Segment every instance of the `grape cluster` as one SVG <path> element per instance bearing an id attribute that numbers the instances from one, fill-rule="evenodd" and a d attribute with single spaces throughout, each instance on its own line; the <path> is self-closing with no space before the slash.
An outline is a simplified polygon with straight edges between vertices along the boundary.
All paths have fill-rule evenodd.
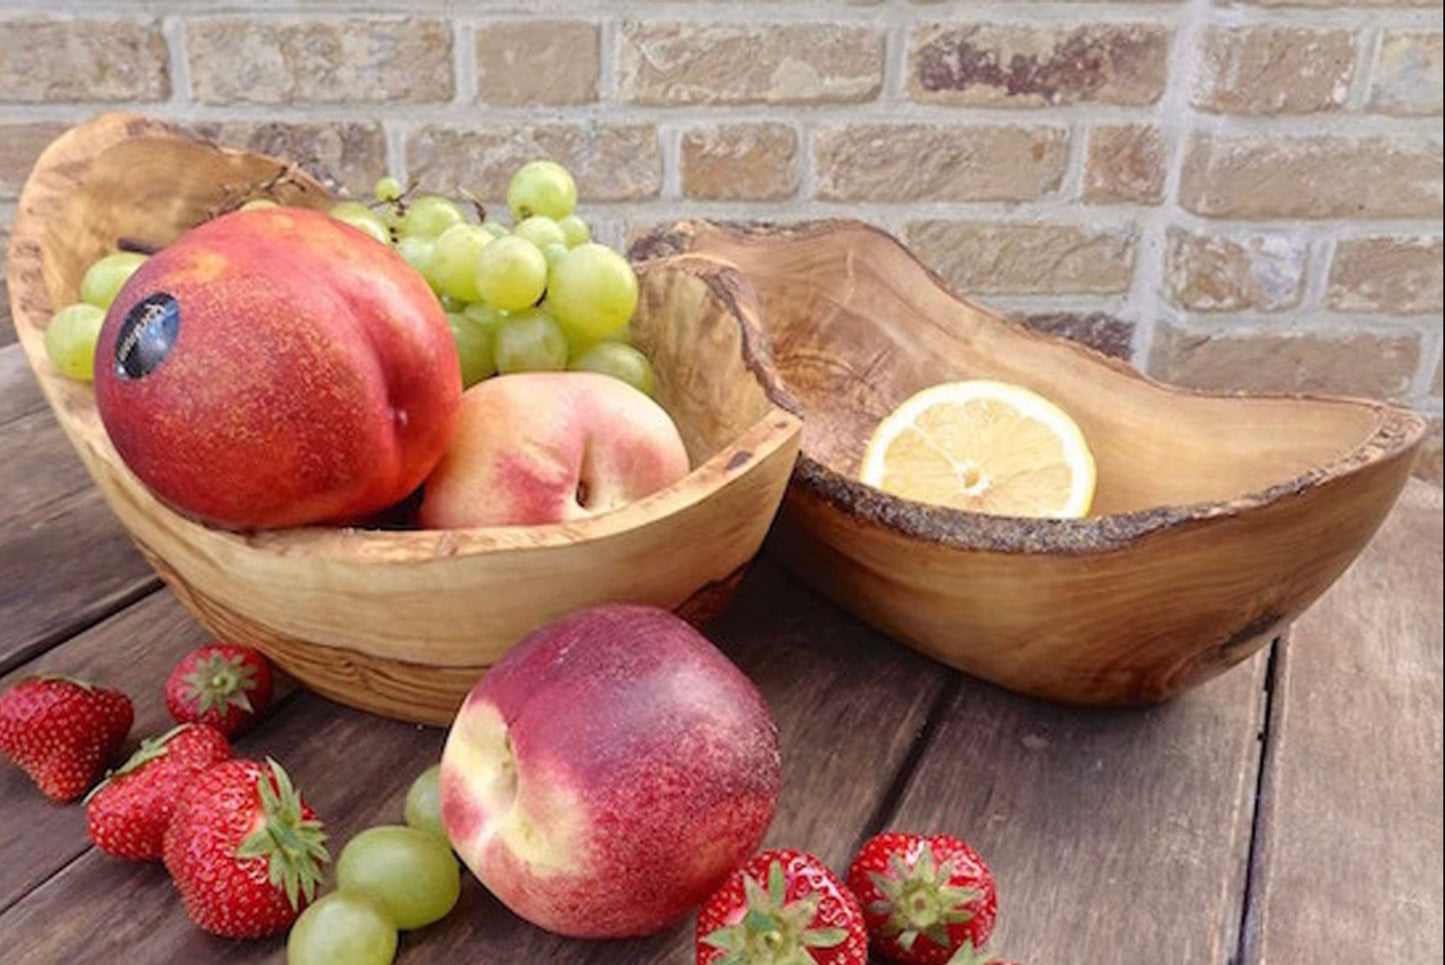
<path id="1" fill-rule="evenodd" d="M 372 203 L 346 200 L 331 207 L 329 214 L 391 247 L 426 279 L 446 313 L 458 351 L 464 389 L 495 374 L 531 371 L 587 370 L 613 375 L 650 395 L 655 382 L 649 359 L 629 343 L 628 323 L 638 300 L 638 281 L 628 261 L 615 250 L 592 241 L 589 225 L 575 213 L 578 189 L 565 166 L 538 159 L 519 167 L 510 181 L 506 200 L 513 222 L 510 228 L 482 213 L 481 221 L 469 220 L 463 207 L 443 196 L 425 193 L 413 198 L 394 177 L 384 177 L 375 184 Z"/>
<path id="2" fill-rule="evenodd" d="M 145 260 L 145 255 L 128 252 L 117 252 L 103 256 L 89 267 L 81 281 L 79 302 L 64 306 L 53 315 L 44 333 L 44 343 L 48 358 L 67 377 L 88 383 L 93 379 L 95 347 L 107 310 L 126 281 Z"/>

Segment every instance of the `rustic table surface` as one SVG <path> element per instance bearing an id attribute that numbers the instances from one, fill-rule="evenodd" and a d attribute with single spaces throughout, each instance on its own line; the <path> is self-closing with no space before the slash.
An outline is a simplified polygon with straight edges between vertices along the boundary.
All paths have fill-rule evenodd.
<path id="1" fill-rule="evenodd" d="M 1001 894 L 996 950 L 1032 965 L 1221 965 L 1275 963 L 1410 965 L 1442 961 L 1442 521 L 1440 489 L 1413 480 L 1395 511 L 1353 569 L 1272 648 L 1167 706 L 1141 711 L 1099 711 L 1056 706 L 1018 697 L 930 662 L 854 621 L 787 575 L 766 551 L 710 635 L 762 689 L 781 728 L 785 791 L 767 843 L 810 849 L 839 869 L 862 839 L 881 828 L 948 830 L 968 838 L 993 866 Z M 0 344 L 0 489 L 7 508 L 0 522 L 0 690 L 32 672 L 61 671 L 123 688 L 137 705 L 133 738 L 167 729 L 161 684 L 178 654 L 209 639 L 129 545 L 46 408 L 7 323 Z M 6 964 L 283 962 L 283 939 L 231 943 L 192 927 L 162 867 L 117 861 L 88 846 L 82 807 L 50 805 L 18 769 L 0 763 L 0 957 Z M 438 758 L 444 731 L 380 719 L 293 689 L 238 751 L 282 760 L 340 843 L 370 824 L 397 822 L 411 777 Z M 621 965 L 692 962 L 691 920 L 649 940 L 597 943 L 561 940 L 519 921 L 468 878 L 460 904 L 444 922 L 403 938 L 398 960 L 407 963 L 539 963 Z"/>

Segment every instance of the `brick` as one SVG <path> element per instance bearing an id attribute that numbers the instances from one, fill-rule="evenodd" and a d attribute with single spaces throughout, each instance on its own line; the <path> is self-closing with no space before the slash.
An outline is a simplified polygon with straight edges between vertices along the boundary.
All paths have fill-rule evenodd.
<path id="1" fill-rule="evenodd" d="M 1073 313 L 1065 312 L 1028 314 L 1014 316 L 1016 320 L 1033 329 L 1073 340 L 1109 356 L 1128 360 L 1131 354 L 1135 323 L 1101 312 Z"/>
<path id="2" fill-rule="evenodd" d="M 623 201 L 657 197 L 661 186 L 662 160 L 656 129 L 650 125 L 614 123 L 551 123 L 530 125 L 490 125 L 476 130 L 433 125 L 421 128 L 409 137 L 406 148 L 408 170 L 426 190 L 452 193 L 463 187 L 485 200 L 503 199 L 512 173 L 529 159 L 551 158 L 566 166 L 576 178 L 581 198 L 593 201 Z"/>
<path id="3" fill-rule="evenodd" d="M 1284 137 L 1256 136 L 1229 137 L 1200 133 L 1191 138 L 1184 163 L 1179 200 L 1185 208 L 1203 215 L 1232 218 L 1300 218 L 1304 219 L 1440 217 L 1442 210 L 1442 151 L 1439 141 L 1406 135 Z"/>
<path id="4" fill-rule="evenodd" d="M 1091 130 L 1087 147 L 1082 195 L 1085 202 L 1096 204 L 1128 202 L 1144 204 L 1157 204 L 1163 201 L 1165 178 L 1165 147 L 1159 129 L 1145 125 L 1100 125 Z"/>
<path id="5" fill-rule="evenodd" d="M 1217 5 L 1231 5 L 1271 7 L 1301 7 L 1324 8 L 1339 7 L 1343 8 L 1358 7 L 1441 7 L 1441 0 L 1214 0 Z"/>
<path id="6" fill-rule="evenodd" d="M 1206 38 L 1201 70 L 1193 104 L 1212 112 L 1238 114 L 1292 114 L 1337 110 L 1344 102 L 1352 79 L 1356 54 L 1356 37 L 1350 30 L 1324 30 L 1290 27 L 1253 27 L 1235 28 L 1211 27 Z"/>
<path id="7" fill-rule="evenodd" d="M 1331 309 L 1348 312 L 1381 312 L 1397 314 L 1432 313 L 1445 309 L 1445 284 L 1442 280 L 1442 258 L 1445 248 L 1440 237 L 1395 237 L 1384 236 L 1345 240 L 1338 243 L 1330 270 L 1326 300 Z"/>
<path id="8" fill-rule="evenodd" d="M 681 144 L 681 170 L 683 191 L 688 197 L 712 200 L 775 200 L 793 196 L 798 186 L 798 171 L 794 162 L 798 147 L 797 133 L 785 123 L 740 123 L 693 129 L 684 133 Z"/>
<path id="9" fill-rule="evenodd" d="M 18 336 L 10 312 L 8 285 L 8 254 L 10 229 L 8 224 L 0 223 L 0 321 L 0 347 L 16 341 Z"/>
<path id="10" fill-rule="evenodd" d="M 1445 480 L 1445 443 L 1442 443 L 1442 419 L 1438 417 L 1429 420 L 1429 426 L 1418 455 L 1414 473 L 1421 478 L 1439 485 Z"/>
<path id="11" fill-rule="evenodd" d="M 158 22 L 92 18 L 7 18 L 0 33 L 0 100 L 18 102 L 161 101 L 170 96 L 166 43 Z"/>
<path id="12" fill-rule="evenodd" d="M 817 169 L 817 196 L 824 200 L 936 201 L 1029 200 L 1058 190 L 1066 163 L 1068 133 L 1064 128 L 1048 127 L 868 123 L 823 127 L 817 131 L 814 147 Z"/>
<path id="13" fill-rule="evenodd" d="M 261 153 L 296 163 L 333 189 L 340 187 L 355 195 L 369 194 L 377 178 L 386 172 L 385 136 L 380 124 L 344 122 L 263 122 L 236 121 L 195 123 L 188 126 L 197 135 L 222 145 Z"/>
<path id="14" fill-rule="evenodd" d="M 1145 106 L 1158 100 L 1167 82 L 1170 31 L 1162 26 L 1143 24 L 1090 24 L 1076 27 L 1061 25 L 932 24 L 919 28 L 912 36 L 909 71 L 910 96 L 923 102 L 1002 107 L 1033 107 L 1084 102 Z"/>
<path id="15" fill-rule="evenodd" d="M 947 221 L 918 221 L 907 225 L 907 240 L 913 251 L 943 277 L 954 290 L 965 295 L 998 293 L 1023 294 L 1109 293 L 1127 290 L 1132 276 L 1137 240 L 1133 227 L 1096 228 L 1062 224 Z"/>
<path id="16" fill-rule="evenodd" d="M 1163 323 L 1157 328 L 1149 362 L 1149 373 L 1167 383 L 1202 389 L 1278 392 L 1333 393 L 1397 399 L 1407 394 L 1421 355 L 1420 334 L 1411 331 L 1388 334 L 1305 332 L 1248 334 L 1237 331 L 1193 332 Z"/>
<path id="17" fill-rule="evenodd" d="M 1192 233 L 1179 228 L 1170 228 L 1166 259 L 1166 291 L 1171 302 L 1180 307 L 1198 311 L 1284 310 L 1297 306 L 1301 300 L 1308 263 L 1307 245 L 1277 234 L 1259 234 L 1236 239 Z"/>
<path id="18" fill-rule="evenodd" d="M 652 23 L 630 22 L 623 25 L 618 56 L 619 95 L 626 101 L 644 104 L 853 103 L 875 100 L 881 90 L 883 74 L 883 34 L 875 28 L 824 23 L 723 24 L 709 23 Z"/>
<path id="19" fill-rule="evenodd" d="M 596 101 L 600 59 L 600 36 L 597 24 L 578 21 L 527 20 L 482 24 L 477 29 L 474 46 L 479 96 L 483 103 L 503 106 L 526 105 L 556 106 L 588 103 Z"/>
<path id="20" fill-rule="evenodd" d="M 1445 72 L 1442 68 L 1442 34 L 1438 32 L 1391 32 L 1384 33 L 1372 73 L 1368 105 L 1371 110 L 1392 115 L 1439 115 L 1442 111 L 1442 84 L 1445 80 Z"/>
<path id="21" fill-rule="evenodd" d="M 433 102 L 450 100 L 454 90 L 451 31 L 444 21 L 420 17 L 308 20 L 245 18 L 202 19 L 186 24 L 187 55 L 195 100 L 208 104 L 249 103 L 264 104 L 374 102 Z"/>
<path id="22" fill-rule="evenodd" d="M 35 162 L 46 147 L 66 130 L 68 125 L 58 122 L 32 121 L 0 121 L 0 199 L 12 200 L 18 197 Z"/>

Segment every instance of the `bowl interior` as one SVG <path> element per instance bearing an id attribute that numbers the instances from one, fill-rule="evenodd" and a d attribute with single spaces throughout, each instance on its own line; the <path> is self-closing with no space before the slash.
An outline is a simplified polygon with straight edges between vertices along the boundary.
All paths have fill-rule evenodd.
<path id="1" fill-rule="evenodd" d="M 1097 460 L 1098 485 L 1093 514 L 1104 515 L 1237 499 L 1344 459 L 1380 430 L 1388 407 L 1359 400 L 1209 395 L 1171 388 L 1149 381 L 1127 366 L 1075 345 L 1019 326 L 953 296 L 901 244 L 874 228 L 848 222 L 767 233 L 739 231 L 703 224 L 689 225 L 689 249 L 725 260 L 743 270 L 757 293 L 779 375 L 805 412 L 803 452 L 839 474 L 856 479 L 865 446 L 878 422 L 915 391 L 941 382 L 975 377 L 1021 384 L 1053 400 L 1079 423 Z"/>

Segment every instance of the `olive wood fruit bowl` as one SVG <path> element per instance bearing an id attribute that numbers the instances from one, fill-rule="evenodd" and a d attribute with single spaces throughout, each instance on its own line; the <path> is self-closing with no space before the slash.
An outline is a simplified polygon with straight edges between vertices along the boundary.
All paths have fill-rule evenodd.
<path id="1" fill-rule="evenodd" d="M 1369 540 L 1406 483 L 1425 424 L 1414 413 L 1362 399 L 1211 394 L 1168 387 L 1072 342 L 1031 331 L 952 294 L 893 237 L 860 223 L 826 222 L 784 228 L 684 222 L 638 241 L 635 258 L 690 254 L 739 268 L 756 291 L 778 378 L 803 409 L 803 448 L 778 521 L 779 550 L 794 571 L 858 617 L 944 663 L 1025 694 L 1086 704 L 1145 704 L 1165 700 L 1245 659 L 1308 606 L 1341 574 Z M 909 395 L 934 383 L 983 377 L 1023 385 L 1055 401 L 1078 422 L 1097 460 L 1096 515 L 1079 520 L 1034 520 L 980 515 L 901 500 L 857 481 L 861 457 L 875 426 Z"/>
<path id="2" fill-rule="evenodd" d="M 194 615 L 217 637 L 254 645 L 306 686 L 340 702 L 385 715 L 422 722 L 447 723 L 476 679 L 516 641 L 544 621 L 581 606 L 606 601 L 633 601 L 671 607 L 699 624 L 722 606 L 773 520 L 797 454 L 801 424 L 762 358 L 756 306 L 739 274 L 714 262 L 684 259 L 651 265 L 640 276 L 641 298 L 633 324 L 634 340 L 655 362 L 658 401 L 674 416 L 694 468 L 681 482 L 618 510 L 569 524 L 439 531 L 314 527 L 240 533 L 214 530 L 167 509 L 123 465 L 99 421 L 91 386 L 63 378 L 47 360 L 42 335 L 54 309 L 75 300 L 86 266 L 127 237 L 162 246 L 195 224 L 257 195 L 311 208 L 333 203 L 319 183 L 279 160 L 217 148 L 142 116 L 109 113 L 67 131 L 41 155 L 21 196 L 13 230 L 8 273 L 14 321 L 30 365 L 66 434 L 134 543 Z"/>

